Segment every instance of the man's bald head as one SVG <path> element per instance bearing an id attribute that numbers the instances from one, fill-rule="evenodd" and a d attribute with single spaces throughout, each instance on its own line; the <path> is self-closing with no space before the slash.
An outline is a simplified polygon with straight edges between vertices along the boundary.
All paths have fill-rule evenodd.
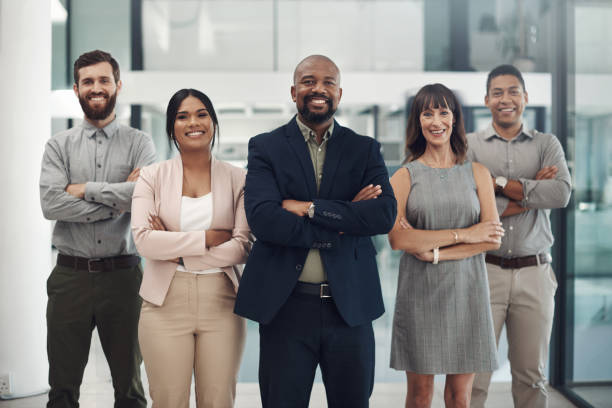
<path id="1" fill-rule="evenodd" d="M 319 64 L 324 64 L 333 67 L 337 75 L 337 79 L 338 85 L 340 82 L 340 71 L 336 64 L 328 57 L 323 55 L 310 55 L 301 60 L 295 68 L 293 77 L 294 85 L 297 83 L 299 77 L 304 70 L 310 69 Z"/>
<path id="2" fill-rule="evenodd" d="M 321 55 L 312 55 L 303 59 L 297 66 L 294 72 L 294 84 L 291 88 L 292 99 L 296 104 L 299 119 L 306 125 L 311 127 L 315 126 L 324 127 L 332 123 L 334 114 L 342 95 L 342 90 L 340 86 L 340 72 L 335 63 L 328 57 Z"/>

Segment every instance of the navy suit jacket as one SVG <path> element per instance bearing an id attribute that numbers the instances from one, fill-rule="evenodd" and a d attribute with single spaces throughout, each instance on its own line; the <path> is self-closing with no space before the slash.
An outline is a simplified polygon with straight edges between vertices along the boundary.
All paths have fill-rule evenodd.
<path id="1" fill-rule="evenodd" d="M 245 208 L 247 220 L 256 240 L 246 264 L 237 295 L 235 313 L 264 324 L 269 323 L 289 297 L 296 284 L 308 252 L 312 248 L 319 249 L 334 301 L 341 315 L 348 325 L 354 326 L 370 322 L 384 313 L 384 308 L 375 256 L 376 252 L 369 236 L 387 233 L 394 225 L 396 214 L 396 202 L 381 153 L 379 143 L 372 138 L 359 135 L 335 122 L 333 133 L 328 142 L 320 190 L 318 195 L 313 166 L 306 143 L 294 117 L 289 123 L 268 133 L 261 134 L 250 139 L 248 151 L 248 168 L 245 187 Z M 282 208 L 283 199 L 313 201 L 315 205 L 314 218 L 300 217 Z M 362 188 L 370 184 L 382 186 L 382 193 L 378 198 L 359 202 L 350 202 Z"/>

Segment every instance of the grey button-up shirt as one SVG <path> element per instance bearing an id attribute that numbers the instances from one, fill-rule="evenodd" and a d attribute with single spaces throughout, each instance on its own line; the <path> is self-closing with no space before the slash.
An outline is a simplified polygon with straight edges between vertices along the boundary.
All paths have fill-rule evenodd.
<path id="1" fill-rule="evenodd" d="M 548 253 L 554 241 L 549 218 L 550 209 L 566 207 L 571 191 L 571 179 L 562 146 L 554 135 L 528 129 L 524 122 L 523 129 L 516 137 L 509 141 L 498 135 L 491 124 L 484 130 L 468 134 L 468 159 L 484 164 L 494 177 L 501 176 L 520 181 L 523 187 L 524 198 L 520 205 L 530 209 L 528 211 L 501 219 L 506 231 L 500 249 L 489 253 L 502 257 L 509 258 Z M 545 180 L 535 180 L 536 173 L 542 168 L 554 165 L 559 169 L 555 179 Z M 495 198 L 500 216 L 506 209 L 510 200 L 501 194 Z"/>
<path id="2" fill-rule="evenodd" d="M 137 253 L 130 232 L 130 222 L 131 200 L 135 182 L 126 182 L 127 177 L 133 169 L 153 163 L 156 159 L 154 146 L 151 138 L 139 130 L 119 124 L 116 119 L 101 130 L 86 121 L 79 125 L 54 135 L 46 144 L 41 167 L 40 186 L 41 205 L 45 218 L 57 221 L 54 226 L 52 242 L 61 254 L 90 258 L 105 257 Z M 65 192 L 66 185 L 86 183 L 84 199 L 79 199 Z"/>
<path id="3" fill-rule="evenodd" d="M 318 193 L 323 175 L 323 170 L 326 153 L 327 143 L 333 132 L 334 123 L 332 123 L 323 136 L 320 146 L 316 140 L 316 133 L 309 128 L 297 118 L 295 119 L 307 145 L 312 163 L 316 181 L 317 191 Z M 301 273 L 298 280 L 304 282 L 317 283 L 322 282 L 327 280 L 327 278 L 321 258 L 320 253 L 318 249 L 311 249 L 308 253 Z"/>

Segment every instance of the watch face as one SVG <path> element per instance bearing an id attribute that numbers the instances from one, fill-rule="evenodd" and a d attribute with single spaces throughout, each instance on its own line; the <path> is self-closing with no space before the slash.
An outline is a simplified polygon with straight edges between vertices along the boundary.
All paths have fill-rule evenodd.
<path id="1" fill-rule="evenodd" d="M 507 182 L 508 182 L 506 178 L 502 176 L 497 176 L 495 180 L 495 184 L 503 188 L 506 186 Z"/>
<path id="2" fill-rule="evenodd" d="M 308 214 L 309 218 L 313 218 L 314 216 L 314 204 L 311 204 L 308 209 Z"/>

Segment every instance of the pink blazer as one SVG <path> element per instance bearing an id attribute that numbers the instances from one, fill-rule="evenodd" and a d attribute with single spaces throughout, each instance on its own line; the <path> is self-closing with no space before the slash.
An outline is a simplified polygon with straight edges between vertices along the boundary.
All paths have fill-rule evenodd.
<path id="1" fill-rule="evenodd" d="M 179 155 L 172 159 L 142 168 L 133 193 L 131 215 L 131 227 L 136 246 L 140 255 L 146 258 L 143 278 L 140 290 L 141 297 L 151 303 L 162 306 L 178 264 L 167 260 L 182 257 L 186 268 L 190 270 L 202 270 L 214 268 L 221 268 L 232 282 L 236 291 L 242 274 L 242 267 L 252 246 L 252 239 L 244 211 L 244 186 L 246 171 L 213 158 L 211 165 L 211 188 L 213 195 L 213 213 L 211 229 L 223 229 L 233 231 L 232 238 L 221 245 L 207 249 L 205 243 L 205 231 L 180 232 L 180 217 L 182 193 L 183 166 Z M 148 220 L 148 214 L 157 214 L 166 226 L 167 231 L 156 231 L 151 229 Z"/>

